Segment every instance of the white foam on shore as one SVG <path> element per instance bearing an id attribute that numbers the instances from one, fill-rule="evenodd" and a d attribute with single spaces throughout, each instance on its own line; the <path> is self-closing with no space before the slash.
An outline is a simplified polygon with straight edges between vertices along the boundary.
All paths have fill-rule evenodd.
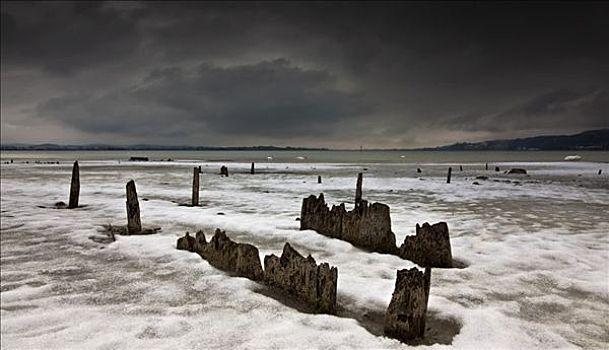
<path id="1" fill-rule="evenodd" d="M 348 243 L 298 229 L 302 197 L 323 192 L 330 205 L 352 200 L 355 174 L 362 165 L 310 164 L 267 164 L 275 173 L 245 174 L 232 174 L 228 179 L 206 173 L 202 179 L 201 209 L 176 205 L 189 200 L 192 164 L 158 163 L 124 165 L 81 162 L 81 204 L 87 206 L 74 210 L 45 209 L 58 200 L 67 201 L 70 168 L 37 165 L 38 173 L 25 166 L 2 167 L 2 237 L 1 348 L 131 349 L 145 348 L 408 348 L 398 341 L 375 335 L 351 318 L 303 313 L 259 292 L 260 285 L 246 279 L 227 276 L 194 254 L 174 249 L 178 236 L 204 228 L 209 240 L 215 227 L 221 227 L 235 240 L 258 245 L 261 255 L 278 254 L 287 240 L 302 253 L 339 267 L 338 296 L 343 309 L 383 313 L 390 300 L 397 269 L 410 268 L 415 265 L 393 256 L 362 251 Z M 609 194 L 605 189 L 571 186 L 567 180 L 555 183 L 533 182 L 520 185 L 489 181 L 478 187 L 458 175 L 448 187 L 441 175 L 418 178 L 395 174 L 395 165 L 377 165 L 364 176 L 364 197 L 391 205 L 393 227 L 399 245 L 406 234 L 414 234 L 415 223 L 448 221 L 454 257 L 470 265 L 464 269 L 433 269 L 429 310 L 439 318 L 456 320 L 462 327 L 451 343 L 455 348 L 536 348 L 605 347 L 609 341 L 607 310 L 609 306 L 609 223 L 605 215 L 609 209 Z M 99 235 L 99 224 L 125 224 L 124 186 L 127 180 L 135 177 L 144 224 L 164 227 L 157 235 L 120 237 L 112 244 L 95 243 L 88 238 Z M 575 177 L 585 163 L 568 163 L 572 170 L 564 170 L 561 163 L 542 163 L 534 165 L 565 177 Z M 324 183 L 318 184 L 312 170 L 322 173 Z M 249 163 L 230 167 L 249 171 Z M 444 348 L 439 343 L 429 348 Z"/>

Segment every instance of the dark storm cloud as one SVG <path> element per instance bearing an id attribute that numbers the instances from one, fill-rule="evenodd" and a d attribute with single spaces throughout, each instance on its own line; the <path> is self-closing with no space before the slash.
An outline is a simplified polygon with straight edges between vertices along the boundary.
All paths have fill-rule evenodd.
<path id="1" fill-rule="evenodd" d="M 87 132 L 124 133 L 133 135 L 190 136 L 209 131 L 239 136 L 243 134 L 266 137 L 313 135 L 328 134 L 341 120 L 371 112 L 372 106 L 364 102 L 360 95 L 337 90 L 335 78 L 325 71 L 301 69 L 292 65 L 285 59 L 251 65 L 233 66 L 226 68 L 203 64 L 191 73 L 177 67 L 155 70 L 138 85 L 99 96 L 73 95 L 54 98 L 38 106 L 38 114 L 46 118 L 55 119 Z"/>
<path id="2" fill-rule="evenodd" d="M 437 137 L 432 142 L 452 142 L 468 136 L 475 138 L 522 136 L 528 132 L 575 132 L 592 127 L 607 127 L 607 91 L 609 84 L 609 3 L 484 3 L 480 2 L 454 3 L 433 2 L 391 3 L 166 2 L 2 3 L 3 123 L 12 125 L 65 122 L 85 133 L 131 137 L 146 134 L 156 142 L 173 143 L 172 137 L 179 136 L 186 142 L 195 142 L 198 131 L 217 135 L 213 142 L 235 143 L 239 142 L 284 143 L 296 137 L 299 143 L 356 146 L 363 140 L 373 146 L 427 146 L 430 142 L 413 137 L 431 129 Z M 20 92 L 30 90 L 29 101 Z M 170 127 L 159 127 L 169 119 Z"/>
<path id="3" fill-rule="evenodd" d="M 605 128 L 609 126 L 609 94 L 606 88 L 591 88 L 582 90 L 561 89 L 542 94 L 500 113 L 475 113 L 465 114 L 440 121 L 443 125 L 457 130 L 480 131 L 499 132 L 507 130 L 537 130 L 541 129 L 552 130 L 566 126 L 577 126 L 590 129 L 599 128 Z"/>
<path id="4" fill-rule="evenodd" d="M 127 11 L 115 8 L 102 3 L 82 1 L 74 3 L 56 2 L 40 3 L 18 2 L 3 2 L 2 7 L 2 55 L 3 63 L 13 66 L 30 66 L 43 68 L 51 72 L 62 74 L 85 68 L 89 65 L 123 59 L 133 53 L 142 39 L 137 30 L 136 23 L 139 11 Z"/>

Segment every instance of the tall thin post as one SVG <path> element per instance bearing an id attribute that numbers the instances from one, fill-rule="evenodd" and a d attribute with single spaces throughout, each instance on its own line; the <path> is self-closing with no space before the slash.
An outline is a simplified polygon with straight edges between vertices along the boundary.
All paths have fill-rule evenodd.
<path id="1" fill-rule="evenodd" d="M 141 232 L 142 230 L 140 215 L 139 204 L 135 185 L 134 180 L 131 180 L 127 183 L 126 188 L 127 200 L 126 204 L 127 210 L 127 217 L 128 221 L 127 228 L 128 234 L 136 234 Z"/>
<path id="2" fill-rule="evenodd" d="M 356 186 L 355 198 L 355 202 L 356 206 L 361 202 L 362 198 L 362 187 L 363 175 L 362 173 L 358 173 L 357 181 Z"/>
<path id="3" fill-rule="evenodd" d="M 250 173 L 253 174 L 255 174 L 255 163 L 253 162 L 252 161 L 251 166 Z"/>
<path id="4" fill-rule="evenodd" d="M 485 170 L 488 170 L 488 163 L 485 163 Z"/>
<path id="5" fill-rule="evenodd" d="M 199 168 L 194 166 L 193 171 L 193 175 L 192 196 L 192 206 L 198 206 L 199 204 L 199 189 L 200 183 Z"/>
<path id="6" fill-rule="evenodd" d="M 320 174 L 318 177 L 318 184 L 321 184 L 322 182 L 322 178 Z"/>
<path id="7" fill-rule="evenodd" d="M 73 166 L 72 173 L 69 202 L 68 208 L 78 208 L 79 196 L 80 187 L 79 176 L 79 166 L 77 161 L 75 161 Z"/>
<path id="8" fill-rule="evenodd" d="M 451 178 L 452 168 L 450 167 L 448 168 L 447 179 L 447 183 L 450 184 Z"/>

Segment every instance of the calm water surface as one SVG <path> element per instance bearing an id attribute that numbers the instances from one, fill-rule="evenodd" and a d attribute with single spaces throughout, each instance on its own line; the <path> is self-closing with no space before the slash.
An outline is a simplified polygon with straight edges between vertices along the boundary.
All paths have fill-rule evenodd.
<path id="1" fill-rule="evenodd" d="M 72 160 L 76 159 L 85 160 L 126 160 L 133 156 L 141 156 L 148 157 L 152 160 L 164 160 L 168 159 L 177 160 L 224 161 L 246 162 L 251 161 L 262 162 L 351 163 L 447 163 L 460 162 L 467 163 L 490 162 L 544 162 L 563 161 L 565 156 L 576 154 L 582 156 L 582 161 L 599 162 L 609 162 L 609 152 L 603 151 L 457 151 L 448 152 L 437 151 L 4 151 L 0 153 L 2 161 L 13 160 Z"/>

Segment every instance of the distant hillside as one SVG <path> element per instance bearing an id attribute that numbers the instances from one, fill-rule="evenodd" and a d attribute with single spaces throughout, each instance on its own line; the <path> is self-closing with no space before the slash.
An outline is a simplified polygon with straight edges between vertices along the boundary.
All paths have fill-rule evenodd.
<path id="1" fill-rule="evenodd" d="M 122 146 L 99 144 L 77 145 L 40 144 L 33 145 L 29 144 L 4 144 L 0 146 L 0 150 L 27 150 L 68 151 L 91 150 L 107 151 L 126 150 L 181 150 L 204 151 L 291 151 L 314 150 L 328 150 L 325 148 L 285 147 L 269 146 L 242 146 L 226 147 L 204 146 L 174 146 L 152 145 L 126 145 Z"/>
<path id="2" fill-rule="evenodd" d="M 425 148 L 421 150 L 458 151 L 470 151 L 495 150 L 499 151 L 504 150 L 584 150 L 609 150 L 609 129 L 588 131 L 573 135 L 546 136 L 501 140 L 496 140 L 473 143 L 457 143 L 450 145 L 431 148 Z"/>

